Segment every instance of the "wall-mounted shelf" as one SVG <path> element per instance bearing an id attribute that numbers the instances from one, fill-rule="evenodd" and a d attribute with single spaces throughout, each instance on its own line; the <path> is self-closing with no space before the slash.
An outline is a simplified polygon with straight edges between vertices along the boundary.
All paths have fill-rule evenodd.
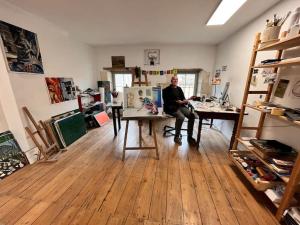
<path id="1" fill-rule="evenodd" d="M 281 50 L 285 50 L 291 48 L 300 46 L 300 35 L 295 36 L 297 37 L 285 38 L 284 38 L 277 42 L 257 49 L 257 51 L 264 51 Z"/>

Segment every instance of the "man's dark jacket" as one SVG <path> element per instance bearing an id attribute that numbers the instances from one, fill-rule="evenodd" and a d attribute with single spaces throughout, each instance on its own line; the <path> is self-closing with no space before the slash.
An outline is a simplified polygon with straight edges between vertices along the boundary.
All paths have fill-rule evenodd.
<path id="1" fill-rule="evenodd" d="M 181 88 L 178 86 L 175 88 L 171 85 L 163 89 L 164 113 L 172 114 L 174 113 L 179 109 L 177 108 L 182 107 L 181 105 L 176 102 L 176 101 L 181 100 L 185 100 L 185 97 L 183 92 Z"/>

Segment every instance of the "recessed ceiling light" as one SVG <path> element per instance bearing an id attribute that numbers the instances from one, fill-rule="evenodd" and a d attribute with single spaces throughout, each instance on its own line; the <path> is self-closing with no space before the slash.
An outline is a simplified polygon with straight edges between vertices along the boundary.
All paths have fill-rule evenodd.
<path id="1" fill-rule="evenodd" d="M 222 0 L 218 7 L 207 23 L 208 26 L 213 25 L 221 25 L 225 24 L 236 11 L 248 0 Z"/>

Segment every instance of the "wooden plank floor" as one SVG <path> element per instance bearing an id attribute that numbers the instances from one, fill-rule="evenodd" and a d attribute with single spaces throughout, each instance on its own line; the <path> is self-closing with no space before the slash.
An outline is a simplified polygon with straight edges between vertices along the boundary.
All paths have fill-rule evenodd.
<path id="1" fill-rule="evenodd" d="M 162 123 L 157 127 L 160 156 L 160 160 L 156 160 L 154 151 L 127 151 L 125 163 L 121 161 L 121 157 L 124 129 L 121 130 L 118 136 L 114 137 L 111 123 L 101 128 L 93 130 L 70 147 L 68 152 L 64 153 L 57 163 L 49 164 L 37 164 L 26 167 L 0 182 L 0 224 L 24 224 L 45 225 L 49 224 L 96 225 L 261 225 L 267 225 L 278 224 L 270 211 L 270 204 L 262 193 L 257 192 L 251 188 L 245 179 L 240 179 L 241 175 L 232 164 L 226 154 L 228 143 L 219 132 L 208 128 L 204 128 L 199 151 L 188 145 L 184 138 L 182 147 L 175 145 L 172 137 L 166 138 L 162 137 Z M 138 145 L 137 124 L 131 122 L 129 132 L 129 145 Z M 147 126 L 144 126 L 144 144 L 151 144 L 152 139 L 147 136 Z"/>

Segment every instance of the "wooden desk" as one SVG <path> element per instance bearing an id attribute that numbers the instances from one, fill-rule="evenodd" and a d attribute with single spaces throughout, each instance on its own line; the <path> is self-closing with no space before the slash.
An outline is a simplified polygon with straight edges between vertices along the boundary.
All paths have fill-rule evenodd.
<path id="1" fill-rule="evenodd" d="M 120 109 L 124 108 L 123 107 L 123 105 L 120 101 L 120 103 L 109 103 L 108 102 L 107 107 L 111 107 L 112 109 L 113 124 L 114 130 L 114 135 L 117 136 L 117 132 L 116 117 L 116 113 L 117 111 L 118 125 L 119 130 L 118 128 L 119 131 L 121 128 L 121 124 L 120 119 L 121 121 Z"/>
<path id="2" fill-rule="evenodd" d="M 198 102 L 192 101 L 189 103 L 193 106 L 194 112 L 198 114 L 199 120 L 198 130 L 197 139 L 197 148 L 199 148 L 201 138 L 201 134 L 202 126 L 203 119 L 215 119 L 228 120 L 232 120 L 234 121 L 234 125 L 233 129 L 230 143 L 229 150 L 232 149 L 232 148 L 234 141 L 240 114 L 239 112 L 233 111 L 226 111 L 220 107 L 216 106 L 217 107 L 206 107 L 206 105 L 202 105 L 201 102 Z"/>
<path id="3" fill-rule="evenodd" d="M 159 159 L 159 155 L 157 142 L 155 126 L 155 122 L 156 120 L 164 118 L 163 114 L 162 113 L 162 108 L 159 108 L 159 114 L 155 115 L 151 114 L 148 110 L 144 109 L 140 109 L 142 110 L 128 108 L 123 111 L 123 115 L 122 120 L 126 120 L 125 136 L 124 137 L 123 152 L 122 161 L 124 161 L 125 157 L 125 152 L 128 150 L 148 150 L 155 149 L 156 153 L 156 158 Z M 131 120 L 136 120 L 138 121 L 139 131 L 139 146 L 137 147 L 127 147 L 127 141 L 129 122 Z M 152 131 L 154 143 L 154 146 L 142 146 L 142 129 L 143 121 L 144 121 L 148 119 L 150 128 Z M 151 131 L 150 134 L 151 136 Z"/>

